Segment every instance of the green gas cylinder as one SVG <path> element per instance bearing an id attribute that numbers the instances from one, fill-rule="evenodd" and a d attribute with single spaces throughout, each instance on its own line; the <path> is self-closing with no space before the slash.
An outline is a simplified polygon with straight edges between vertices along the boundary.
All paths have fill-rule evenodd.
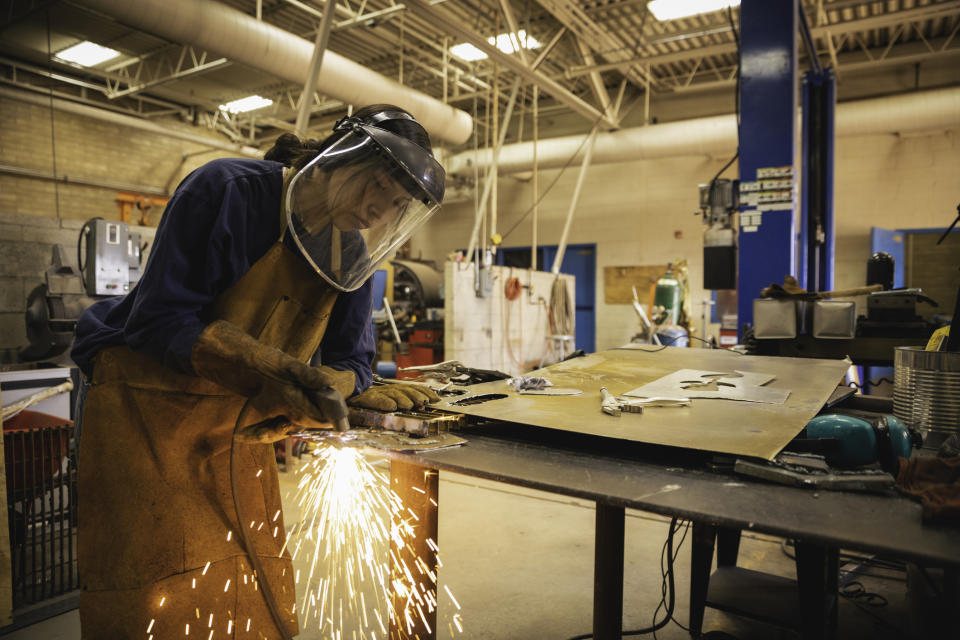
<path id="1" fill-rule="evenodd" d="M 666 320 L 660 324 L 676 324 L 678 323 L 682 302 L 682 286 L 675 276 L 672 270 L 672 265 L 669 265 L 666 273 L 657 280 L 655 288 L 654 305 L 658 307 L 662 307 L 666 313 Z"/>

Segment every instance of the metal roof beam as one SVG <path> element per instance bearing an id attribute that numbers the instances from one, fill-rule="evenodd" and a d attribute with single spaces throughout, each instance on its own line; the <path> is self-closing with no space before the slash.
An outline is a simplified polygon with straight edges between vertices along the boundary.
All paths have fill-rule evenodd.
<path id="1" fill-rule="evenodd" d="M 490 60 L 536 84 L 545 92 L 564 103 L 574 111 L 592 122 L 601 121 L 607 126 L 615 128 L 619 125 L 593 106 L 571 92 L 555 80 L 525 65 L 519 60 L 502 52 L 496 47 L 488 43 L 487 39 L 461 23 L 448 10 L 435 6 L 431 6 L 421 0 L 410 0 L 406 3 L 409 11 L 429 21 L 442 31 L 468 42 L 486 54 Z"/>
<path id="2" fill-rule="evenodd" d="M 641 43 L 637 41 L 627 42 L 619 36 L 610 32 L 591 18 L 574 0 L 537 0 L 546 9 L 562 24 L 597 55 L 612 62 L 628 62 L 633 57 Z M 644 87 L 655 79 L 647 76 L 646 71 L 634 62 L 620 67 L 628 79 L 639 87 Z"/>
<path id="3" fill-rule="evenodd" d="M 823 38 L 866 31 L 885 27 L 896 26 L 906 22 L 954 16 L 960 13 L 960 0 L 954 0 L 909 10 L 895 12 L 816 27 L 812 29 L 813 38 Z M 709 56 L 736 54 L 736 44 L 731 42 L 724 44 L 697 48 L 693 47 L 688 50 L 650 56 L 641 56 L 628 61 L 607 63 L 598 65 L 573 67 L 567 70 L 564 74 L 569 80 L 595 71 L 600 72 L 620 69 L 637 63 L 657 65 L 696 60 Z"/>

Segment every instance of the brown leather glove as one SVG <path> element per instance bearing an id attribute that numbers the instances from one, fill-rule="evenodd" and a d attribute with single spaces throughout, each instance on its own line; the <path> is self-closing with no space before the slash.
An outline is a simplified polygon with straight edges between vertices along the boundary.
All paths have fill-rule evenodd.
<path id="1" fill-rule="evenodd" d="M 275 348 L 263 344 L 231 323 L 222 320 L 211 323 L 201 334 L 192 349 L 191 360 L 195 373 L 251 400 L 252 414 L 241 427 L 241 440 L 260 442 L 273 442 L 303 428 L 329 428 L 329 420 L 325 419 L 322 409 L 310 397 L 310 391 L 332 387 L 346 398 L 354 391 L 355 375 L 350 371 L 340 371 L 327 367 L 312 367 Z M 258 424 L 263 421 L 281 416 L 286 420 L 273 420 L 268 424 Z M 256 424 L 257 430 L 248 429 Z"/>
<path id="2" fill-rule="evenodd" d="M 415 408 L 421 408 L 427 404 L 440 400 L 439 396 L 431 389 L 425 386 L 397 383 L 372 386 L 365 391 L 347 400 L 348 405 L 384 411 L 409 410 Z"/>

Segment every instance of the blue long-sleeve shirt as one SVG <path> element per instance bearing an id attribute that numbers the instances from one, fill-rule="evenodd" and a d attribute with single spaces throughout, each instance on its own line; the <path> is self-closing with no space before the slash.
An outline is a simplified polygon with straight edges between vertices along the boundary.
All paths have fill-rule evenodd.
<path id="1" fill-rule="evenodd" d="M 89 307 L 78 320 L 77 333 L 71 356 L 80 369 L 90 376 L 94 356 L 105 347 L 126 345 L 179 372 L 193 374 L 190 355 L 196 340 L 207 324 L 205 313 L 218 295 L 234 285 L 281 236 L 282 165 L 278 162 L 243 159 L 217 159 L 199 168 L 185 178 L 168 204 L 156 234 L 153 248 L 141 279 L 126 296 L 103 300 Z M 352 370 L 356 375 L 356 393 L 366 389 L 371 384 L 375 342 L 371 323 L 372 301 L 372 280 L 368 280 L 360 289 L 338 295 L 319 352 L 323 364 L 341 370 Z"/>

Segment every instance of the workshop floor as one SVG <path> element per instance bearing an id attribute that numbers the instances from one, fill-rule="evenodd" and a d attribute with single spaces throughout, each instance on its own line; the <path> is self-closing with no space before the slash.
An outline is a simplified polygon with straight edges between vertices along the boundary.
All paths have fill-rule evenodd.
<path id="1" fill-rule="evenodd" d="M 592 503 L 446 473 L 441 475 L 439 536 L 442 583 L 449 586 L 461 606 L 464 631 L 455 636 L 463 640 L 563 640 L 591 631 L 594 513 Z M 627 511 L 624 607 L 624 629 L 647 627 L 661 599 L 660 557 L 668 526 L 667 520 L 639 512 Z M 908 620 L 904 582 L 861 577 L 866 589 L 886 597 L 888 606 L 874 607 L 841 600 L 839 638 L 850 640 L 907 638 Z M 751 534 L 742 540 L 739 565 L 791 577 L 795 565 L 782 551 L 779 539 Z M 707 609 L 704 631 L 723 630 L 741 640 L 794 640 L 798 635 Z M 80 640 L 78 613 L 73 611 L 5 636 L 11 640 Z M 673 617 L 685 625 L 688 619 L 689 547 L 685 542 L 678 553 L 675 571 L 678 597 Z M 437 638 L 450 638 L 449 624 L 454 611 L 451 599 L 441 596 Z M 655 635 L 662 640 L 685 639 L 690 635 L 673 622 Z M 298 640 L 321 640 L 322 636 L 312 622 L 300 635 Z M 286 504 L 287 525 L 297 521 L 296 505 Z M 286 488 L 294 487 L 294 474 L 280 474 Z"/>

